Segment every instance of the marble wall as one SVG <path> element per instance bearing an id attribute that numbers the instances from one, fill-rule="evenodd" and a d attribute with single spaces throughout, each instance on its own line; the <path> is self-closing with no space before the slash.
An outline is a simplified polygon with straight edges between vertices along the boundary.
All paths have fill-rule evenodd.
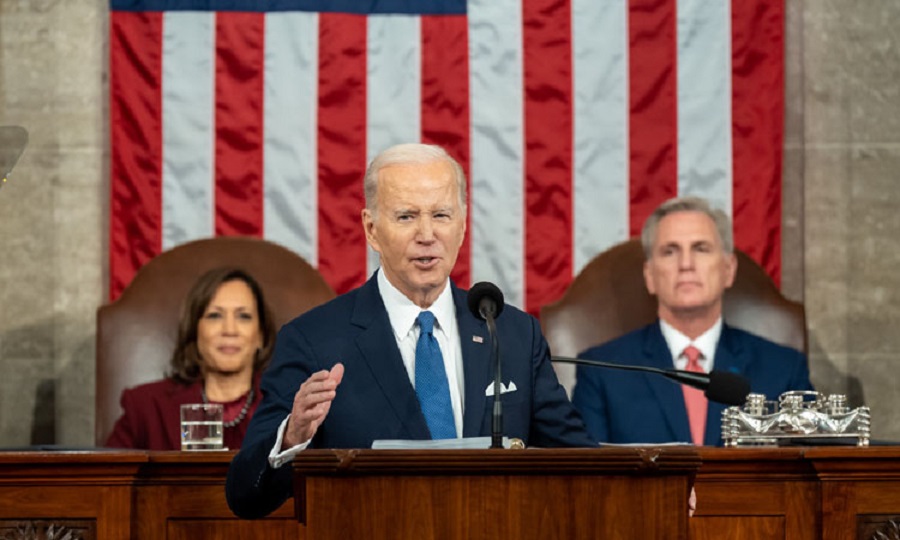
<path id="1" fill-rule="evenodd" d="M 900 272 L 900 214 L 897 210 L 900 205 L 900 36 L 894 27 L 900 16 L 900 3 L 886 0 L 859 3 L 844 0 L 806 1 L 791 23 L 802 30 L 794 45 L 802 49 L 802 72 L 800 94 L 803 101 L 802 139 L 793 141 L 803 160 L 805 302 L 809 319 L 810 357 L 815 384 L 824 389 L 849 393 L 851 403 L 865 401 L 873 408 L 873 430 L 875 437 L 900 439 L 900 396 L 896 390 L 900 365 Z"/>
<path id="2" fill-rule="evenodd" d="M 0 123 L 28 126 L 31 141 L 6 186 L 0 192 L 0 374 L 0 446 L 38 444 L 87 445 L 93 442 L 94 355 L 95 309 L 105 298 L 106 208 L 107 204 L 106 25 L 107 2 L 103 0 L 0 0 Z"/>
<path id="3" fill-rule="evenodd" d="M 9 183 L 0 192 L 0 374 L 0 446 L 43 444 L 86 446 L 93 442 L 94 350 L 95 310 L 106 298 L 108 142 L 107 87 L 107 0 L 0 0 L 0 124 L 28 125 L 32 140 Z M 895 178 L 900 165 L 900 38 L 892 25 L 900 18 L 900 4 L 891 0 L 852 1 L 848 0 L 787 0 L 787 40 L 783 291 L 806 302 L 810 336 L 810 361 L 815 384 L 826 392 L 847 392 L 854 406 L 863 400 L 874 408 L 874 437 L 900 440 L 900 398 L 894 390 L 900 334 L 893 326 L 900 321 L 900 272 L 895 271 L 900 254 L 900 187 Z"/>

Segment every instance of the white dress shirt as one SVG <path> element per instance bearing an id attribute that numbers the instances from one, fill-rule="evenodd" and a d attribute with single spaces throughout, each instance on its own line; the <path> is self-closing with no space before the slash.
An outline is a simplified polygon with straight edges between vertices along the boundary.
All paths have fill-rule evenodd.
<path id="1" fill-rule="evenodd" d="M 716 348 L 721 334 L 723 322 L 720 316 L 713 326 L 693 341 L 685 335 L 660 318 L 661 332 L 666 342 L 673 360 L 674 367 L 679 370 L 686 369 L 688 361 L 684 354 L 684 350 L 691 344 L 702 353 L 702 359 L 699 363 L 701 368 L 707 373 L 712 371 L 714 364 Z"/>

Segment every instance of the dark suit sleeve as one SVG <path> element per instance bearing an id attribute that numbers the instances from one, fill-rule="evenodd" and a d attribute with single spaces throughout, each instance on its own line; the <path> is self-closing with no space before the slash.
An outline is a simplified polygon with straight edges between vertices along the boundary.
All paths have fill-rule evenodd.
<path id="1" fill-rule="evenodd" d="M 236 516 L 246 519 L 253 519 L 265 517 L 278 508 L 291 496 L 292 482 L 292 468 L 289 462 L 278 469 L 274 469 L 268 465 L 268 456 L 276 441 L 277 432 L 272 432 L 269 437 L 257 441 L 251 445 L 242 447 L 229 468 L 226 480 L 226 498 L 229 506 Z"/>
<path id="2" fill-rule="evenodd" d="M 794 369 L 793 369 L 789 379 L 789 390 L 815 390 L 811 382 L 808 366 L 808 362 L 806 356 L 800 353 L 797 353 L 794 363 Z"/>
<path id="3" fill-rule="evenodd" d="M 318 371 L 314 355 L 305 338 L 293 325 L 289 324 L 282 328 L 277 337 L 272 363 L 263 375 L 260 385 L 263 396 L 260 406 L 252 418 L 241 448 L 230 465 L 226 481 L 226 498 L 230 508 L 238 517 L 250 519 L 264 517 L 275 510 L 292 495 L 292 466 L 288 463 L 275 470 L 269 465 L 268 456 L 275 444 L 280 423 L 291 413 L 294 396 L 302 383 L 314 372 Z"/>
<path id="4" fill-rule="evenodd" d="M 549 447 L 585 447 L 596 446 L 586 432 L 581 418 L 566 395 L 565 389 L 560 385 L 552 366 L 549 348 L 536 319 L 529 317 L 531 324 L 531 333 L 533 337 L 532 358 L 534 389 L 532 420 L 529 441 L 532 446 Z"/>
<path id="5" fill-rule="evenodd" d="M 605 393 L 599 379 L 599 375 L 596 368 L 577 366 L 576 371 L 576 383 L 573 390 L 572 399 L 573 404 L 580 413 L 590 437 L 596 442 L 609 441 L 609 428 L 607 418 L 607 401 Z M 580 356 L 590 359 L 590 351 Z"/>

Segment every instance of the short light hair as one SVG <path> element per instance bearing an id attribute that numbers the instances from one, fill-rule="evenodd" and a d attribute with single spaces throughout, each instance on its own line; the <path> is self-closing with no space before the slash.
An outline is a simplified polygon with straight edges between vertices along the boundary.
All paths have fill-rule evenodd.
<path id="1" fill-rule="evenodd" d="M 372 160 L 367 169 L 364 178 L 364 191 L 366 207 L 374 216 L 377 212 L 377 201 L 378 178 L 380 171 L 384 168 L 392 165 L 409 164 L 425 164 L 440 160 L 447 161 L 451 165 L 457 183 L 460 207 L 465 215 L 467 200 L 467 184 L 465 174 L 460 164 L 440 146 L 416 143 L 408 143 L 393 146 L 381 152 Z"/>
<path id="2" fill-rule="evenodd" d="M 659 206 L 645 221 L 642 231 L 641 238 L 645 259 L 650 260 L 659 224 L 664 217 L 677 212 L 700 212 L 710 217 L 713 221 L 725 253 L 730 254 L 734 252 L 734 245 L 731 221 L 724 211 L 712 207 L 708 201 L 699 197 L 679 197 L 668 200 Z"/>

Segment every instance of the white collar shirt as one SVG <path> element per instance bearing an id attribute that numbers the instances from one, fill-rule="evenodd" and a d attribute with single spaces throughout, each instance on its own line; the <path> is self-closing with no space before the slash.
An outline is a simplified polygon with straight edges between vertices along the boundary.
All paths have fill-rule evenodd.
<path id="1" fill-rule="evenodd" d="M 713 326 L 693 341 L 664 320 L 660 319 L 660 328 L 668 347 L 676 369 L 683 370 L 687 368 L 687 359 L 683 351 L 691 344 L 701 352 L 700 367 L 707 373 L 711 372 L 714 365 L 716 348 L 722 331 L 723 322 L 720 316 Z"/>

